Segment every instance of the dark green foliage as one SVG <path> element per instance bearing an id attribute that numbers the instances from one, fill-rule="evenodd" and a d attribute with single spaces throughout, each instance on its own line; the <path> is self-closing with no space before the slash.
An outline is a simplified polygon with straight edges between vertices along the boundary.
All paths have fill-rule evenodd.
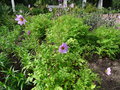
<path id="1" fill-rule="evenodd" d="M 113 0 L 112 3 L 112 7 L 115 9 L 119 9 L 120 7 L 120 0 Z"/>
<path id="2" fill-rule="evenodd" d="M 22 14 L 29 13 L 29 8 L 26 6 L 22 4 L 17 4 L 15 9 L 16 9 L 17 14 Z"/>
<path id="3" fill-rule="evenodd" d="M 9 28 L 13 28 L 12 27 L 14 23 L 13 21 L 15 20 L 11 19 L 12 16 L 9 16 L 9 15 L 11 11 L 10 7 L 8 5 L 1 3 L 0 4 L 0 25 L 5 25 Z"/>
<path id="4" fill-rule="evenodd" d="M 97 10 L 97 8 L 93 5 L 89 3 L 87 3 L 87 4 L 84 11 L 88 13 L 96 12 Z"/>
<path id="5" fill-rule="evenodd" d="M 1 86 L 8 90 L 15 90 L 19 88 L 19 89 L 23 90 L 26 78 L 25 80 L 25 78 L 24 74 L 18 71 L 19 70 L 14 70 L 14 68 L 10 67 L 10 68 L 6 70 L 2 70 L 2 73 L 7 77 L 4 77 L 5 81 L 4 83 L 6 84 L 4 85 L 5 84 L 1 85 Z"/>
<path id="6" fill-rule="evenodd" d="M 9 64 L 10 63 L 8 57 L 7 59 L 7 54 L 3 52 L 1 52 L 0 55 L 0 70 L 1 70 L 7 67 Z"/>

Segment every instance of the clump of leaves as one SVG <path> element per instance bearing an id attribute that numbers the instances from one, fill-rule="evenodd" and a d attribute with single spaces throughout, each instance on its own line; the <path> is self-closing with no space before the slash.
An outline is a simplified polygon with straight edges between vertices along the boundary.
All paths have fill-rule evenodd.
<path id="1" fill-rule="evenodd" d="M 119 54 L 120 50 L 120 41 L 119 43 L 120 39 L 119 37 L 120 35 L 120 31 L 113 28 L 99 27 L 101 28 L 96 29 L 94 33 L 93 34 L 97 36 L 99 39 L 97 41 L 98 46 L 96 46 L 97 52 L 99 55 L 104 55 L 102 56 L 108 55 L 108 56 L 113 58 L 114 57 L 118 54 Z"/>
<path id="2" fill-rule="evenodd" d="M 34 86 L 33 90 L 40 89 L 54 89 L 58 88 L 65 89 L 88 89 L 93 90 L 96 86 L 93 82 L 97 77 L 91 70 L 86 67 L 86 61 L 80 58 L 79 54 L 77 53 L 67 52 L 66 54 L 62 54 L 58 52 L 58 50 L 59 46 L 56 44 L 54 45 L 42 44 L 40 49 L 39 47 L 39 50 L 38 55 L 34 61 L 31 66 L 33 71 L 33 73 L 30 73 L 28 79 L 28 81 L 30 81 L 34 83 L 35 84 L 35 88 Z"/>

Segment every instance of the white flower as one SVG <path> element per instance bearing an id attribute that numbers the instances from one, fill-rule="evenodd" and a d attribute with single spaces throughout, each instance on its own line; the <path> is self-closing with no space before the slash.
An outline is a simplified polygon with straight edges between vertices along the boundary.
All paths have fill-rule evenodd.
<path id="1" fill-rule="evenodd" d="M 108 76 L 111 75 L 111 68 L 109 66 L 105 71 L 105 72 Z"/>
<path id="2" fill-rule="evenodd" d="M 32 6 L 29 4 L 28 7 L 29 8 Z"/>
<path id="3" fill-rule="evenodd" d="M 59 4 L 59 7 L 62 8 L 62 4 Z"/>
<path id="4" fill-rule="evenodd" d="M 49 8 L 49 11 L 52 12 L 52 8 Z"/>
<path id="5" fill-rule="evenodd" d="M 70 4 L 70 7 L 73 8 L 74 8 L 74 3 Z"/>
<path id="6" fill-rule="evenodd" d="M 23 11 L 21 10 L 18 11 L 21 13 L 23 13 Z"/>

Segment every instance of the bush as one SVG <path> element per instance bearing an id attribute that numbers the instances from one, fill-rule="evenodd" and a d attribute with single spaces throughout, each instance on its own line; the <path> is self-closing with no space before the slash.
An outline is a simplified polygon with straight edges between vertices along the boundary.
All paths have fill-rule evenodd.
<path id="1" fill-rule="evenodd" d="M 1 49 L 7 52 L 10 52 L 14 49 L 15 45 L 15 41 L 19 39 L 18 38 L 20 34 L 21 31 L 19 30 L 22 29 L 18 26 L 15 26 L 13 31 L 9 30 L 7 27 L 3 26 L 1 27 L 0 28 L 1 29 L 0 32 L 1 30 L 0 34 L 2 34 L 0 40 L 1 42 L 0 43 Z M 3 33 L 4 33 L 4 34 L 3 35 Z"/>
<path id="2" fill-rule="evenodd" d="M 45 39 L 46 35 L 45 32 L 46 34 L 46 29 L 51 26 L 51 22 L 50 21 L 51 15 L 50 14 L 46 15 L 39 14 L 41 15 L 34 16 L 30 17 L 32 16 L 28 17 L 29 22 L 28 20 L 28 23 L 26 25 L 24 32 L 25 32 L 24 35 L 25 36 L 25 40 L 23 40 L 23 47 L 24 45 L 27 49 L 30 48 L 28 49 L 33 49 L 37 46 L 35 45 L 41 44 L 44 39 Z M 27 33 L 29 30 L 31 32 L 30 37 Z"/>
<path id="3" fill-rule="evenodd" d="M 64 89 L 85 89 L 92 90 L 97 87 L 96 86 L 93 82 L 95 79 L 98 80 L 97 76 L 85 65 L 87 65 L 85 60 L 81 59 L 79 53 L 79 41 L 80 37 L 87 35 L 88 29 L 89 28 L 85 25 L 83 23 L 82 19 L 76 18 L 72 16 L 62 16 L 57 19 L 58 20 L 53 20 L 52 26 L 47 29 L 45 42 L 42 43 L 41 46 L 37 47 L 35 57 L 28 66 L 30 70 L 31 68 L 33 72 L 34 73 L 29 73 L 29 76 L 27 80 L 29 82 L 33 82 L 35 86 L 33 89 L 34 90 L 47 89 L 55 89 L 55 90 L 59 89 L 63 90 Z M 58 52 L 58 50 L 59 46 L 64 42 L 66 42 L 69 46 L 69 52 L 65 54 L 62 54 Z M 83 44 L 81 41 L 81 45 Z"/>
<path id="4" fill-rule="evenodd" d="M 97 52 L 97 54 L 105 56 L 107 55 L 112 58 L 117 56 L 120 52 L 120 44 L 119 40 L 120 42 L 119 34 L 120 36 L 120 31 L 113 28 L 99 27 L 101 28 L 99 28 L 96 30 L 95 31 L 93 34 L 97 36 L 99 39 L 97 41 L 98 46 L 96 46 Z"/>
<path id="5" fill-rule="evenodd" d="M 112 3 L 112 7 L 115 9 L 119 9 L 120 7 L 120 0 L 113 0 Z"/>
<path id="6" fill-rule="evenodd" d="M 97 10 L 97 8 L 91 4 L 89 3 L 87 3 L 87 4 L 84 11 L 88 13 L 96 12 Z"/>
<path id="7" fill-rule="evenodd" d="M 55 43 L 55 45 L 42 44 L 41 47 L 40 49 L 39 47 L 39 52 L 37 52 L 38 54 L 35 60 L 31 63 L 31 67 L 33 71 L 33 73 L 30 73 L 28 79 L 28 81 L 30 81 L 34 83 L 35 87 L 34 86 L 33 90 L 46 89 L 55 89 L 59 88 L 64 89 L 87 89 L 92 90 L 96 87 L 94 83 L 93 82 L 95 79 L 96 77 L 97 79 L 96 75 L 91 72 L 91 70 L 86 67 L 86 61 L 80 58 L 79 54 L 75 53 L 71 53 L 69 52 L 66 54 L 60 54 L 58 51 L 58 47 Z M 85 78 L 84 76 L 85 74 Z"/>
<path id="8" fill-rule="evenodd" d="M 9 15 L 11 12 L 11 10 L 9 6 L 5 4 L 1 3 L 0 4 L 0 23 L 1 27 L 3 24 L 3 26 L 5 25 L 9 28 L 11 29 L 12 27 L 13 29 L 14 21 L 12 18 L 12 14 L 11 16 Z"/>
<path id="9" fill-rule="evenodd" d="M 58 18 L 59 19 L 53 21 L 53 25 L 54 24 L 51 28 L 47 30 L 47 36 L 46 40 L 50 43 L 57 43 L 59 45 L 64 42 L 70 41 L 68 40 L 70 39 L 77 40 L 77 43 L 78 41 L 80 45 L 86 44 L 85 43 L 86 41 L 81 42 L 82 39 L 86 36 L 87 36 L 89 27 L 87 25 L 83 24 L 83 20 L 82 19 L 67 15 L 63 16 L 62 16 Z"/>
<path id="10" fill-rule="evenodd" d="M 97 87 L 94 82 L 95 81 L 99 82 L 97 75 L 90 70 L 87 66 L 87 61 L 81 56 L 91 56 L 96 53 L 101 56 L 105 56 L 114 57 L 119 54 L 120 50 L 120 42 L 119 34 L 120 36 L 120 31 L 113 28 L 107 27 L 98 27 L 92 31 L 88 30 L 90 29 L 89 23 L 88 25 L 84 23 L 85 18 L 83 16 L 83 19 L 72 15 L 64 15 L 59 17 L 53 18 L 52 19 L 52 14 L 39 14 L 41 15 L 31 16 L 27 16 L 26 20 L 27 20 L 26 24 L 23 26 L 14 25 L 13 29 L 12 30 L 5 26 L 4 25 L 0 27 L 0 37 L 1 35 L 0 42 L 0 58 L 1 62 L 6 64 L 1 64 L 1 69 L 5 76 L 7 76 L 10 78 L 4 78 L 4 80 L 0 82 L 1 86 L 6 89 L 9 88 L 14 90 L 19 89 L 23 86 L 26 90 L 26 85 L 29 83 L 33 84 L 33 86 L 32 90 L 51 89 L 55 89 L 55 90 L 59 89 L 64 90 L 62 89 L 88 90 L 92 90 L 97 89 Z M 61 53 L 58 51 L 59 47 L 62 43 L 66 43 L 69 46 L 68 51 L 66 54 Z M 16 62 L 17 60 L 17 65 L 22 67 L 16 68 L 15 64 L 13 64 L 15 59 Z M 9 66 L 8 68 L 4 68 L 7 64 Z M 30 31 L 29 35 L 28 31 Z M 6 63 L 7 61 L 10 63 Z M 27 77 L 27 81 L 26 83 L 26 79 Z M 95 23 L 95 21 L 92 22 Z M 99 18 L 98 21 L 100 20 Z"/>
<path id="11" fill-rule="evenodd" d="M 18 14 L 20 14 L 23 13 L 21 14 L 28 13 L 29 13 L 29 8 L 26 6 L 22 4 L 17 4 L 16 6 L 16 10 Z"/>

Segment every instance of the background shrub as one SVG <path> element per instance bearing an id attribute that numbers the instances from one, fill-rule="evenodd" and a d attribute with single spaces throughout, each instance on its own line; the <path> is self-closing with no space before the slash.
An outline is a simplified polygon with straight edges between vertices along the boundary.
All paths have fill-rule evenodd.
<path id="1" fill-rule="evenodd" d="M 120 7 L 120 0 L 113 0 L 112 3 L 112 7 L 115 9 L 119 9 Z"/>

